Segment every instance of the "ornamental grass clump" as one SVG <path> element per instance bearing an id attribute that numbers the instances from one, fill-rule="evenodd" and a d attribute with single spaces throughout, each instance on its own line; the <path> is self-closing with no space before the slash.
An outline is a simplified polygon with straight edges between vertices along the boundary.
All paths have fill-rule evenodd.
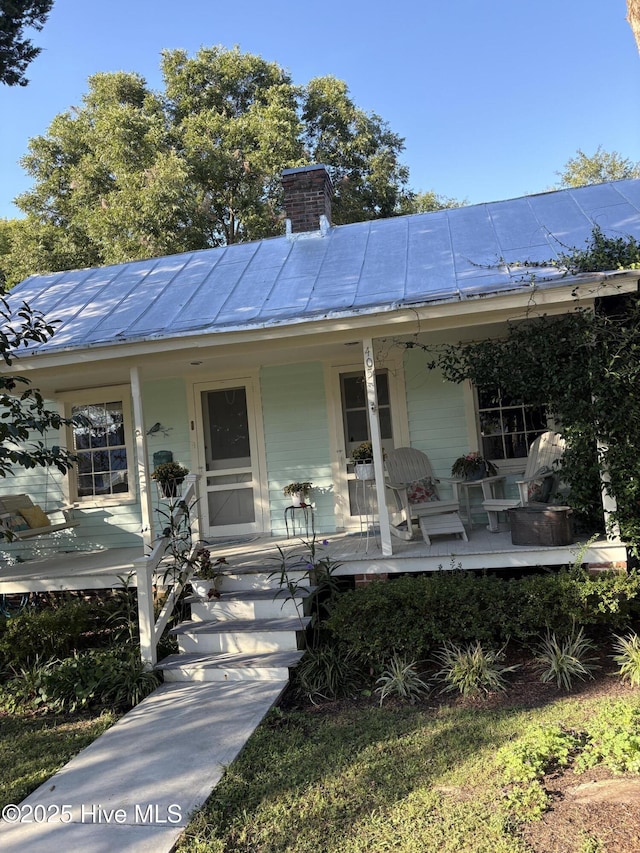
<path id="1" fill-rule="evenodd" d="M 466 697 L 481 693 L 504 692 L 508 685 L 505 674 L 516 670 L 518 665 L 505 666 L 503 662 L 505 658 L 505 649 L 506 645 L 497 650 L 485 650 L 479 641 L 465 646 L 458 646 L 452 643 L 446 643 L 434 656 L 441 667 L 435 676 L 437 680 L 445 682 L 441 692 L 453 692 L 457 691 Z"/>
<path id="2" fill-rule="evenodd" d="M 400 655 L 394 654 L 389 660 L 386 667 L 381 676 L 377 679 L 375 692 L 380 695 L 380 707 L 386 698 L 393 696 L 403 700 L 407 700 L 414 705 L 421 697 L 429 693 L 430 689 L 428 684 L 419 676 L 416 660 L 410 661 Z"/>
<path id="3" fill-rule="evenodd" d="M 540 675 L 540 680 L 545 683 L 555 680 L 558 687 L 566 690 L 570 690 L 574 680 L 579 679 L 593 678 L 593 671 L 599 668 L 595 657 L 589 657 L 590 653 L 596 650 L 595 644 L 585 636 L 582 626 L 576 633 L 575 629 L 564 639 L 558 639 L 554 633 L 547 633 L 546 637 L 540 642 L 535 651 L 535 666 Z"/>
<path id="4" fill-rule="evenodd" d="M 617 653 L 611 656 L 618 666 L 618 674 L 622 677 L 623 681 L 627 682 L 633 687 L 640 686 L 640 638 L 636 632 L 631 630 L 624 636 L 616 636 L 616 641 L 613 646 L 614 650 Z"/>

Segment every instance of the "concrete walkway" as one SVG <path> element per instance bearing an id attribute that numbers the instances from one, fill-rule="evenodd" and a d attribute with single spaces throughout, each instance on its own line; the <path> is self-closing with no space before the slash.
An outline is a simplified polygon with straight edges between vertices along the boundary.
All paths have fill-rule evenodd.
<path id="1" fill-rule="evenodd" d="M 17 820 L 10 823 L 11 809 L 0 824 L 0 850 L 7 853 L 167 853 L 172 850 L 194 809 L 203 803 L 271 706 L 276 702 L 288 682 L 165 683 L 18 805 L 14 811 Z"/>

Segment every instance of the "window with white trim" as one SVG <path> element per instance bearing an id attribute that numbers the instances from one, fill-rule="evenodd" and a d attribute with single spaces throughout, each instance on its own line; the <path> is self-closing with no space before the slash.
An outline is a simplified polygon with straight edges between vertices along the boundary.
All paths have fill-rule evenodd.
<path id="1" fill-rule="evenodd" d="M 70 498 L 75 501 L 91 503 L 115 502 L 131 496 L 133 491 L 132 476 L 133 451 L 130 440 L 131 430 L 131 416 L 128 388 L 116 388 L 84 395 L 84 399 L 67 403 L 69 414 L 79 422 L 69 428 L 69 447 L 78 460 L 70 473 Z"/>
<path id="2" fill-rule="evenodd" d="M 481 453 L 486 458 L 497 462 L 509 460 L 526 459 L 530 445 L 540 434 L 551 428 L 546 407 L 531 405 L 521 400 L 516 400 L 504 394 L 498 389 L 493 391 L 477 391 L 478 416 L 481 440 Z"/>

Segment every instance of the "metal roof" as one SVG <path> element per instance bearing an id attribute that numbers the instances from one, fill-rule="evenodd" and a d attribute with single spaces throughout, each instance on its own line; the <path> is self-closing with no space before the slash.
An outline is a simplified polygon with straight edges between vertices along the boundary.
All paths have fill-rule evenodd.
<path id="1" fill-rule="evenodd" d="M 85 270 L 67 271 L 30 277 L 10 291 L 11 301 L 24 300 L 59 324 L 55 335 L 47 344 L 30 347 L 30 351 L 45 352 L 206 333 L 212 334 L 334 317 L 347 317 L 413 305 L 485 297 L 528 287 L 531 270 L 520 266 L 525 261 L 540 264 L 574 248 L 583 248 L 596 224 L 609 236 L 640 236 L 640 182 L 639 178 L 440 211 L 331 227 L 328 232 L 277 238 Z M 536 281 L 552 286 L 567 283 L 555 267 L 536 267 Z"/>

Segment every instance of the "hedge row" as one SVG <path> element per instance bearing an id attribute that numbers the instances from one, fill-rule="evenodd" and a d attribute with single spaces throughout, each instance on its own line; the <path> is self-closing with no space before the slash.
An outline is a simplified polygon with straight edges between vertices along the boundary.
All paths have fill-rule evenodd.
<path id="1" fill-rule="evenodd" d="M 568 633 L 574 624 L 584 627 L 592 633 L 618 631 L 638 623 L 640 616 L 640 573 L 604 573 L 590 575 L 581 571 L 571 570 L 512 579 L 454 571 L 425 576 L 419 575 L 403 576 L 384 582 L 376 582 L 338 596 L 326 624 L 336 643 L 343 644 L 364 661 L 377 661 L 394 651 L 420 660 L 445 641 L 466 643 L 478 640 L 484 644 L 502 644 L 509 640 L 526 647 L 532 644 L 548 629 L 560 635 Z"/>

